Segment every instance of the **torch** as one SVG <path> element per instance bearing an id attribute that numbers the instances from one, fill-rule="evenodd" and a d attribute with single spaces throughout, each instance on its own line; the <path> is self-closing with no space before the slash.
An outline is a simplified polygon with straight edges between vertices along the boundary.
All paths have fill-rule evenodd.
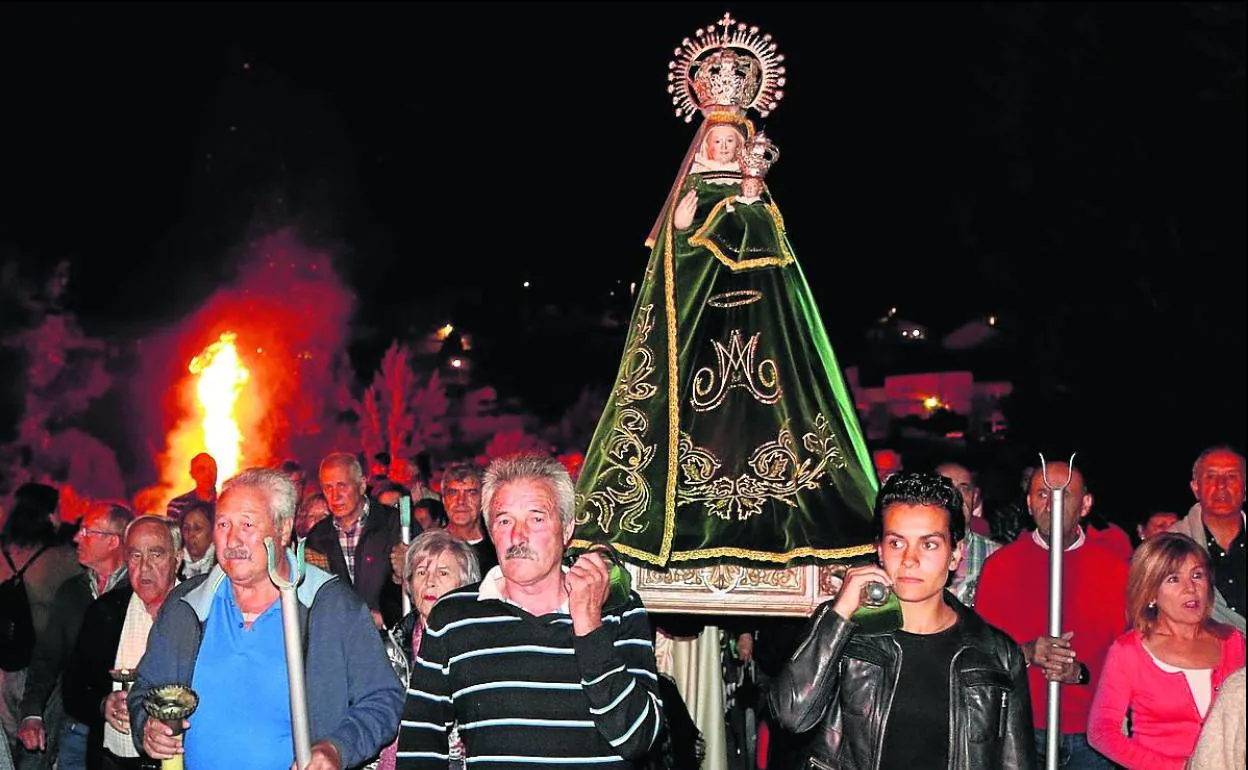
<path id="1" fill-rule="evenodd" d="M 1062 611 L 1064 536 L 1064 497 L 1071 480 L 1075 455 L 1072 453 L 1068 466 L 1067 480 L 1060 486 L 1054 486 L 1049 480 L 1044 455 L 1040 454 L 1040 466 L 1044 485 L 1049 490 L 1050 520 L 1049 553 L 1049 597 L 1048 636 L 1059 638 L 1062 634 Z M 1047 685 L 1046 748 L 1046 770 L 1058 770 L 1060 727 L 1060 682 L 1049 680 Z"/>
<path id="2" fill-rule="evenodd" d="M 175 683 L 156 687 L 146 694 L 143 701 L 144 708 L 149 717 L 157 720 L 168 726 L 179 739 L 183 731 L 182 722 L 194 712 L 198 704 L 198 696 L 189 686 Z M 184 770 L 183 754 L 177 754 L 161 761 L 161 770 Z"/>
<path id="3" fill-rule="evenodd" d="M 118 669 L 114 668 L 109 671 L 111 677 L 113 681 L 121 685 L 120 690 L 123 692 L 128 692 L 132 683 L 137 680 L 137 669 L 122 668 Z"/>
<path id="4" fill-rule="evenodd" d="M 137 679 L 137 669 L 131 668 L 114 668 L 109 670 L 110 677 L 112 681 L 120 685 L 119 691 L 123 693 L 128 693 L 132 685 Z"/>
<path id="5" fill-rule="evenodd" d="M 411 496 L 402 496 L 399 501 L 399 505 L 401 524 L 401 537 L 405 554 L 411 539 Z M 405 585 L 402 591 L 402 614 L 405 618 L 412 610 L 410 594 Z"/>
<path id="6" fill-rule="evenodd" d="M 295 562 L 290 580 L 281 578 L 277 566 L 277 549 L 272 537 L 266 537 L 264 542 L 268 558 L 268 571 L 270 578 L 279 590 L 290 695 L 290 707 L 296 763 L 297 768 L 306 768 L 311 761 L 311 743 L 301 636 L 296 589 L 305 574 L 305 539 L 298 540 Z"/>

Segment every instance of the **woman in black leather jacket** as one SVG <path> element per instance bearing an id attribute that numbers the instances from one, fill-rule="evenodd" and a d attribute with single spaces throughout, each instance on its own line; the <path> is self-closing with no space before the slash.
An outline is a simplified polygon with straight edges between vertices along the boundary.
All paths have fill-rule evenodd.
<path id="1" fill-rule="evenodd" d="M 816 610 L 809 634 L 769 689 L 770 705 L 777 720 L 790 731 L 805 732 L 817 727 L 807 767 L 843 770 L 1031 769 L 1036 765 L 1026 669 L 1020 648 L 1009 636 L 985 623 L 944 589 L 961 556 L 966 521 L 961 496 L 947 480 L 931 474 L 902 473 L 889 478 L 877 500 L 875 518 L 880 565 L 859 565 L 847 570 L 840 594 Z M 868 631 L 854 619 L 868 583 L 884 583 L 900 599 L 901 629 Z"/>

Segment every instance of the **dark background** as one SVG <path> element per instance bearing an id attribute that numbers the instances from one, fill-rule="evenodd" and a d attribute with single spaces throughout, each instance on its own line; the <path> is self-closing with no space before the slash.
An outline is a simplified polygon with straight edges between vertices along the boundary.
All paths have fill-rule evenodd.
<path id="1" fill-rule="evenodd" d="M 544 416 L 556 417 L 585 385 L 606 385 L 619 354 L 582 355 L 575 326 L 531 322 L 536 306 L 568 317 L 621 301 L 608 292 L 640 278 L 648 255 L 642 246 L 694 129 L 672 116 L 665 78 L 673 47 L 726 10 L 718 4 L 9 5 L 0 8 L 0 60 L 5 82 L 0 113 L 0 254 L 31 270 L 69 258 L 75 267 L 67 303 L 93 335 L 133 334 L 175 323 L 236 274 L 240 242 L 273 227 L 294 222 L 307 239 L 331 245 L 340 275 L 358 298 L 350 354 L 365 379 L 390 341 L 443 317 L 473 328 L 482 343 L 482 375 Z M 773 33 L 789 68 L 786 97 L 772 117 L 759 121 L 784 152 L 768 180 L 843 364 L 859 360 L 866 328 L 890 307 L 940 333 L 991 312 L 1014 339 L 1012 439 L 1020 447 L 1083 452 L 1132 505 L 1146 487 L 1179 503 L 1190 462 L 1203 444 L 1244 438 L 1244 6 L 1240 4 L 838 4 L 738 3 L 733 16 Z"/>

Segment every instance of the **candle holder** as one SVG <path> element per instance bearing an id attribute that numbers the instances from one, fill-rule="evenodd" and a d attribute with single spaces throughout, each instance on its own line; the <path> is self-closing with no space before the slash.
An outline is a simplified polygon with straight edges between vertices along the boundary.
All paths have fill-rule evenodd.
<path id="1" fill-rule="evenodd" d="M 180 737 L 184 731 L 182 724 L 198 707 L 198 696 L 190 687 L 180 684 L 168 684 L 153 689 L 144 697 L 143 706 L 150 719 L 155 719 L 170 727 L 175 737 Z M 161 770 L 184 770 L 183 754 L 178 754 L 170 758 L 161 760 Z"/>
<path id="2" fill-rule="evenodd" d="M 886 633 L 900 629 L 904 622 L 899 596 L 885 584 L 878 582 L 868 582 L 862 589 L 860 605 L 851 616 L 852 620 L 860 626 L 861 632 L 871 634 Z"/>
<path id="3" fill-rule="evenodd" d="M 137 669 L 121 668 L 119 669 L 110 669 L 109 674 L 113 681 L 121 684 L 121 692 L 128 692 L 131 686 L 137 679 Z"/>

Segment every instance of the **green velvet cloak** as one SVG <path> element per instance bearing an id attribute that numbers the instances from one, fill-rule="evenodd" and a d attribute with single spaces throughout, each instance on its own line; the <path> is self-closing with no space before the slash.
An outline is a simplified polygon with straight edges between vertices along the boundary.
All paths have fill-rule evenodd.
<path id="1" fill-rule="evenodd" d="M 675 195 L 658 232 L 636 303 L 619 372 L 583 464 L 576 488 L 577 528 L 573 548 L 608 541 L 629 560 L 658 568 L 725 562 L 774 567 L 801 561 L 844 559 L 869 551 L 871 510 L 877 485 L 853 404 L 811 294 L 785 233 L 783 219 L 766 191 L 754 202 L 739 201 L 741 175 L 730 172 L 690 173 L 681 194 L 691 186 L 698 190 L 698 210 L 689 229 L 674 230 Z"/>

